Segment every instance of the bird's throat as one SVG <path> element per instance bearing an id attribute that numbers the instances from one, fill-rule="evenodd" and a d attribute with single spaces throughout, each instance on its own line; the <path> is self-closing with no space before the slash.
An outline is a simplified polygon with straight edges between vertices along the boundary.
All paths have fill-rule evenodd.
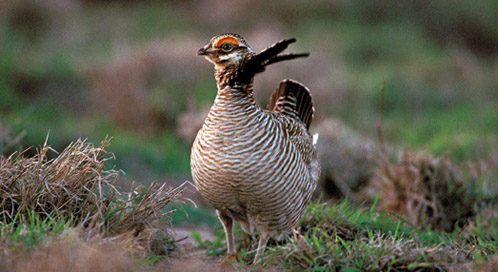
<path id="1" fill-rule="evenodd" d="M 227 88 L 248 92 L 248 91 L 252 92 L 252 87 L 250 88 L 248 87 L 252 85 L 255 73 L 247 69 L 243 63 L 239 65 L 219 66 L 215 66 L 215 77 L 219 90 Z"/>

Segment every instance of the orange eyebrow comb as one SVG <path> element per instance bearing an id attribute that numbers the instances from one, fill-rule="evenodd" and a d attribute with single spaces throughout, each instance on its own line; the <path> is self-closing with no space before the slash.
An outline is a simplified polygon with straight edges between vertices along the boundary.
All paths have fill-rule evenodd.
<path id="1" fill-rule="evenodd" d="M 229 35 L 225 36 L 223 36 L 219 38 L 219 39 L 215 41 L 214 46 L 215 47 L 220 47 L 222 44 L 227 43 L 231 43 L 238 46 L 239 44 L 239 42 L 237 38 L 233 36 Z"/>

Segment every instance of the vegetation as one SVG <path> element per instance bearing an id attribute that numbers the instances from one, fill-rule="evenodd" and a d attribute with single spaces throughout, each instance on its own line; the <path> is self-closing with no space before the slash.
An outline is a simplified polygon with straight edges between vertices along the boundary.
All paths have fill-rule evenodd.
<path id="1" fill-rule="evenodd" d="M 495 0 L 385 1 L 273 1 L 232 2 L 71 0 L 63 1 L 5 0 L 0 7 L 0 201 L 0 271 L 52 271 L 89 264 L 92 271 L 182 270 L 215 269 L 225 249 L 224 233 L 214 213 L 185 181 L 189 179 L 189 148 L 215 95 L 212 66 L 194 54 L 212 36 L 229 30 L 241 34 L 257 51 L 282 38 L 296 37 L 297 42 L 288 49 L 295 52 L 311 51 L 311 58 L 274 66 L 256 78 L 256 98 L 263 106 L 280 79 L 290 77 L 307 84 L 314 96 L 316 112 L 312 130 L 320 134 L 319 147 L 323 173 L 314 201 L 302 219 L 298 235 L 271 242 L 261 265 L 266 269 L 298 271 L 423 271 L 476 270 L 491 271 L 497 262 L 498 125 L 497 67 L 498 45 L 498 7 Z M 250 270 L 249 263 L 254 254 L 254 240 L 239 229 L 236 234 L 241 255 L 235 268 Z M 385 79 L 385 95 L 382 125 L 386 151 L 381 153 L 375 129 L 379 103 L 379 85 Z M 187 229 L 196 243 L 194 249 L 181 247 L 185 240 L 172 232 Z M 151 180 L 166 181 L 172 188 L 162 184 Z M 198 204 L 183 203 L 186 197 Z"/>
<path id="2" fill-rule="evenodd" d="M 498 248 L 494 240 L 497 234 L 492 227 L 486 230 L 480 229 L 468 229 L 463 234 L 461 230 L 449 233 L 439 233 L 424 229 L 398 218 L 387 215 L 381 212 L 375 212 L 373 207 L 369 210 L 355 208 L 345 201 L 336 205 L 330 205 L 326 203 L 314 203 L 310 205 L 305 216 L 301 221 L 301 235 L 296 238 L 288 237 L 288 242 L 282 245 L 273 247 L 266 255 L 266 262 L 277 265 L 287 270 L 296 271 L 307 270 L 314 271 L 351 269 L 353 271 L 431 271 L 443 269 L 448 270 L 469 261 L 481 259 L 489 255 L 495 254 Z M 485 239 L 481 237 L 484 233 L 488 235 Z M 496 226 L 496 220 L 490 223 Z"/>
<path id="3" fill-rule="evenodd" d="M 490 172 L 481 171 L 474 181 L 469 180 L 471 166 L 464 174 L 446 158 L 432 158 L 425 154 L 414 154 L 406 151 L 397 163 L 385 161 L 377 168 L 379 180 L 374 180 L 368 189 L 373 192 L 371 205 L 356 205 L 347 198 L 339 202 L 324 202 L 320 199 L 310 204 L 300 223 L 298 234 L 287 236 L 283 242 L 273 241 L 264 255 L 261 265 L 291 271 L 448 271 L 454 269 L 458 271 L 474 270 L 483 265 L 483 261 L 497 253 L 498 247 L 497 216 L 496 194 L 489 194 L 487 185 L 483 187 L 480 182 L 485 182 Z M 247 261 L 255 256 L 256 240 L 238 230 L 238 240 L 240 255 L 239 267 L 247 267 Z M 208 249 L 208 254 L 222 255 L 226 252 L 223 232 L 221 228 L 214 241 L 205 241 L 196 233 L 192 234 L 199 245 Z"/>
<path id="4" fill-rule="evenodd" d="M 34 156 L 26 157 L 23 152 L 6 157 L 0 157 L 0 194 L 2 198 L 0 205 L 1 224 L 0 229 L 0 245 L 6 247 L 3 258 L 9 256 L 8 252 L 16 248 L 29 250 L 36 246 L 44 247 L 47 242 L 54 241 L 62 247 L 76 247 L 64 244 L 66 239 L 80 240 L 86 246 L 98 237 L 104 243 L 112 245 L 117 238 L 121 248 L 127 248 L 128 254 L 118 254 L 124 258 L 132 252 L 139 256 L 165 256 L 176 247 L 167 229 L 167 212 L 161 210 L 172 200 L 181 201 L 180 195 L 184 189 L 183 185 L 173 189 L 164 184 L 160 186 L 154 183 L 147 188 L 142 186 L 134 187 L 127 193 L 119 192 L 115 186 L 119 172 L 109 168 L 108 161 L 114 157 L 104 149 L 110 144 L 107 138 L 97 148 L 83 140 L 71 143 L 60 154 L 45 144 L 39 148 Z M 64 259 L 72 256 L 61 256 L 61 262 L 74 266 L 76 262 Z M 93 245 L 97 251 L 104 250 L 108 246 Z M 8 269 L 25 266 L 15 262 Z M 50 158 L 50 152 L 56 153 L 56 157 Z M 57 260 L 58 256 L 49 256 Z M 123 265 L 119 261 L 115 265 Z"/>

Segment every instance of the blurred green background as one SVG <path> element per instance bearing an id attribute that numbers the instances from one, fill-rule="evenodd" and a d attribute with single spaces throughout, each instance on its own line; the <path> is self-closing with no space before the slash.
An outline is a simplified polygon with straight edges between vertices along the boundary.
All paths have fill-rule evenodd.
<path id="1" fill-rule="evenodd" d="M 70 142 L 84 137 L 96 143 L 108 135 L 113 137 L 110 149 L 116 156 L 116 167 L 125 171 L 130 179 L 190 179 L 189 166 L 190 146 L 216 94 L 212 65 L 196 54 L 197 49 L 206 44 L 212 36 L 226 32 L 234 32 L 244 36 L 254 50 L 261 50 L 281 39 L 295 37 L 298 41 L 288 49 L 293 52 L 310 51 L 311 57 L 273 66 L 255 79 L 256 98 L 263 106 L 280 80 L 289 77 L 302 82 L 310 88 L 314 96 L 316 111 L 313 131 L 327 118 L 336 118 L 362 135 L 374 139 L 381 81 L 386 81 L 383 126 L 386 141 L 394 145 L 429 151 L 436 154 L 447 153 L 457 161 L 472 160 L 484 157 L 497 145 L 498 121 L 498 6 L 495 0 L 386 1 L 370 0 L 338 1 L 195 1 L 3 0 L 0 5 L 0 153 L 6 155 L 26 147 L 42 145 L 50 130 L 48 141 L 56 150 L 61 150 Z"/>

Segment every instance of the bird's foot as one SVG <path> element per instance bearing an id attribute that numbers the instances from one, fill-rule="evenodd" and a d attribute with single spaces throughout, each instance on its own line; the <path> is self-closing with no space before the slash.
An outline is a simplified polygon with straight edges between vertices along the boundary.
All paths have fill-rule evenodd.
<path id="1" fill-rule="evenodd" d="M 236 253 L 232 254 L 228 254 L 224 257 L 223 261 L 237 261 L 238 259 L 238 257 Z"/>
<path id="2" fill-rule="evenodd" d="M 227 267 L 227 266 L 235 264 L 238 260 L 238 258 L 237 254 L 227 254 L 223 259 L 219 265 L 221 267 Z"/>

